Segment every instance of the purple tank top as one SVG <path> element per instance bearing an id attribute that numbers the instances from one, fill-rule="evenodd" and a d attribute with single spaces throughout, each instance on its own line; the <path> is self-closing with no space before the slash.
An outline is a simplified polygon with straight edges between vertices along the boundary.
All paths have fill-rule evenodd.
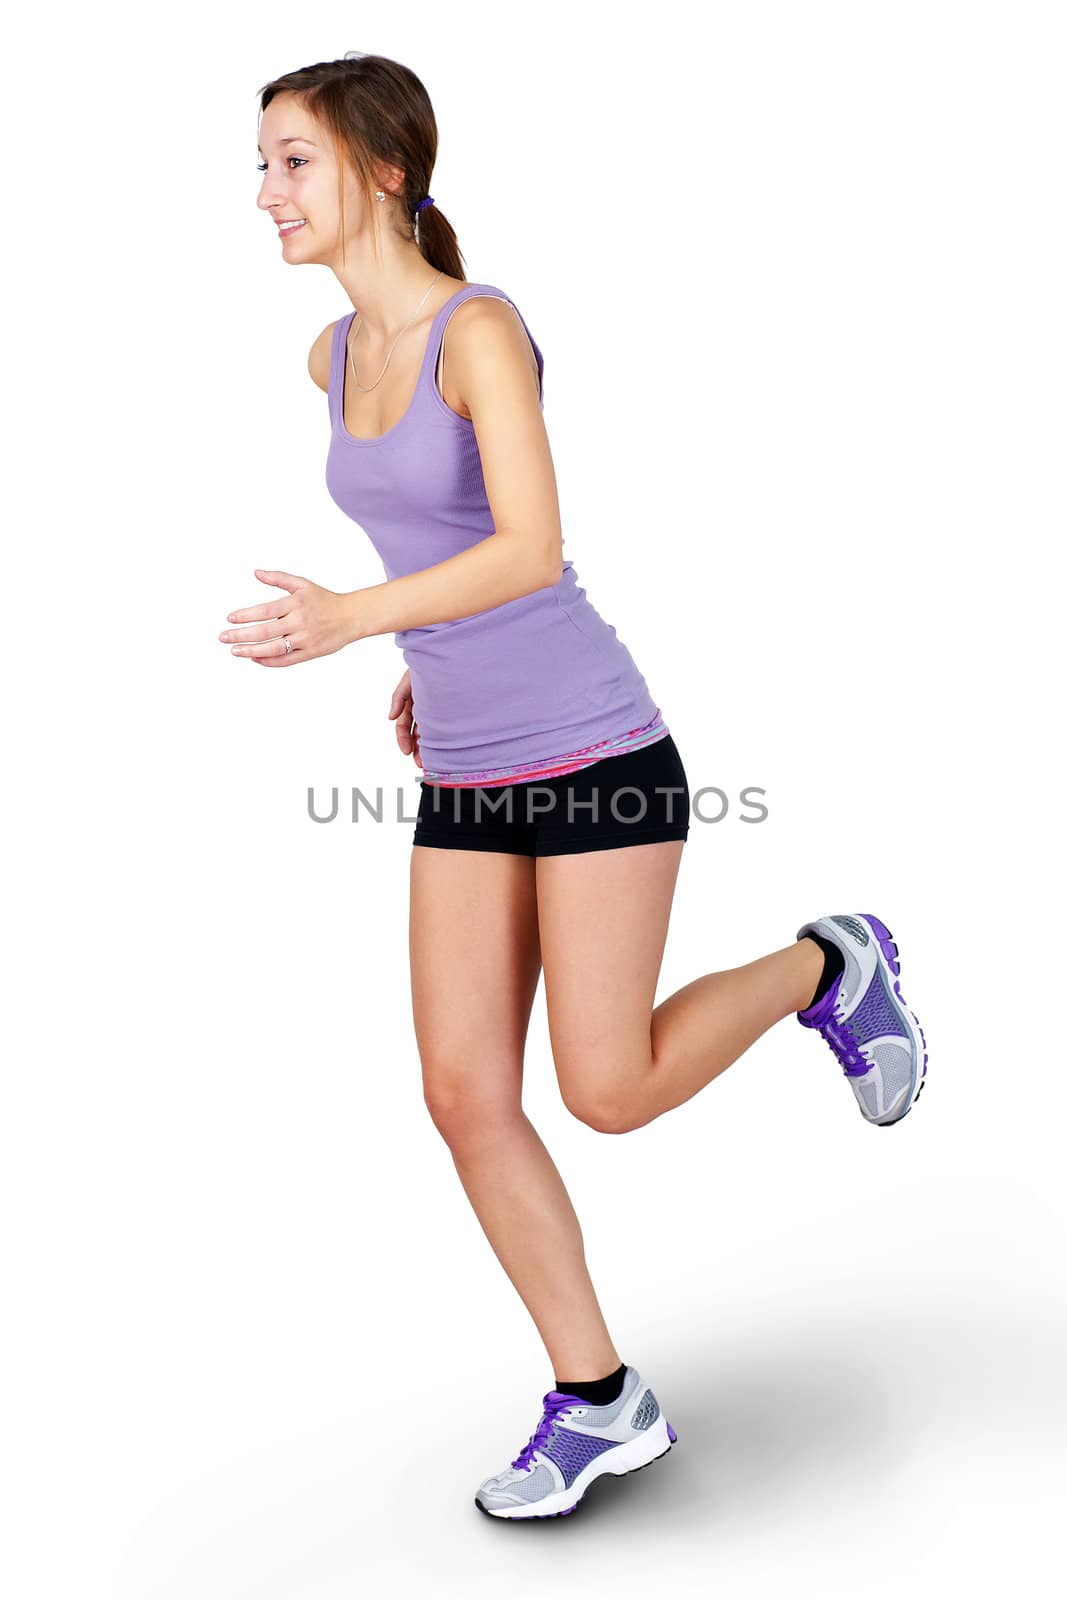
<path id="1" fill-rule="evenodd" d="M 502 774 L 521 771 L 525 776 L 598 747 L 621 749 L 638 732 L 643 743 L 668 733 L 645 681 L 624 644 L 586 598 L 571 561 L 565 559 L 558 583 L 467 617 L 399 631 L 393 637 L 411 671 L 412 697 L 426 782 L 509 781 Z M 436 387 L 437 360 L 448 317 L 464 299 L 480 294 L 512 301 L 491 284 L 467 283 L 445 302 L 432 321 L 411 405 L 396 424 L 379 437 L 364 439 L 350 434 L 343 421 L 346 341 L 355 311 L 339 319 L 333 332 L 328 396 L 331 432 L 325 479 L 332 499 L 367 533 L 390 579 L 433 566 L 494 533 L 473 422 L 452 411 Z M 543 357 L 516 306 L 533 349 L 543 386 Z"/>

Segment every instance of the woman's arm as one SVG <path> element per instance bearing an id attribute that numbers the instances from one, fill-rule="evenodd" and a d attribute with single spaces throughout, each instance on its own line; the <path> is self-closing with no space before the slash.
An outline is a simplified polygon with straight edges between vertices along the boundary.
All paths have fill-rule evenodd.
<path id="1" fill-rule="evenodd" d="M 424 570 L 344 595 L 346 641 L 463 618 L 559 582 L 563 564 L 561 523 L 554 469 L 540 404 L 535 359 L 522 322 L 509 304 L 496 298 L 470 297 L 451 315 L 448 353 L 450 375 L 474 425 L 495 532 L 467 550 Z"/>

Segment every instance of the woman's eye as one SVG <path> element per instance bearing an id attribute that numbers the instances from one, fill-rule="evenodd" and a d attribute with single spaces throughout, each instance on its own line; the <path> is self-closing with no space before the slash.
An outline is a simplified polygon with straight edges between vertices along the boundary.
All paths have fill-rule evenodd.
<path id="1" fill-rule="evenodd" d="M 286 162 L 296 162 L 300 165 L 306 164 L 306 158 L 301 158 L 294 156 L 286 158 Z M 261 172 L 267 172 L 267 162 L 256 163 L 256 169 Z"/>

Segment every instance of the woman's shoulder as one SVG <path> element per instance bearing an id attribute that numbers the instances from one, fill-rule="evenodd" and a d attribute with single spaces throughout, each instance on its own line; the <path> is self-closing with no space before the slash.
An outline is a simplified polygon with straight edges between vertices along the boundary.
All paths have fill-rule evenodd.
<path id="1" fill-rule="evenodd" d="M 505 290 L 494 285 L 478 283 L 470 286 L 477 291 L 459 301 L 448 316 L 448 345 L 453 352 L 469 353 L 475 358 L 490 351 L 517 351 L 530 367 L 536 383 L 539 371 L 538 355 L 518 307 Z"/>
<path id="2" fill-rule="evenodd" d="M 316 338 L 311 347 L 308 358 L 308 372 L 315 383 L 323 392 L 328 392 L 329 388 L 332 345 L 334 332 L 340 319 L 335 319 L 324 328 Z"/>

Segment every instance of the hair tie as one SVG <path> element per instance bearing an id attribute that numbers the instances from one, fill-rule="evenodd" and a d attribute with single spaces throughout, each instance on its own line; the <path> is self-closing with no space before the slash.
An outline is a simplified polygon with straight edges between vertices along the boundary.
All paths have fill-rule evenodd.
<path id="1" fill-rule="evenodd" d="M 434 204 L 434 197 L 428 196 L 418 202 L 414 209 L 417 211 Z"/>

